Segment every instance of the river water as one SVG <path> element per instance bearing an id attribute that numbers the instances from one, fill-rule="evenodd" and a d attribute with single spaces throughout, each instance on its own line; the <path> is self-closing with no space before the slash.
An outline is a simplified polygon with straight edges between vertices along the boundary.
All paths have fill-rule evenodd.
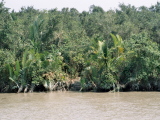
<path id="1" fill-rule="evenodd" d="M 160 120 L 160 92 L 130 92 L 108 93 L 101 93 L 87 92 L 83 93 L 77 92 L 54 92 L 50 93 L 26 93 L 14 94 L 0 94 L 0 120 Z"/>

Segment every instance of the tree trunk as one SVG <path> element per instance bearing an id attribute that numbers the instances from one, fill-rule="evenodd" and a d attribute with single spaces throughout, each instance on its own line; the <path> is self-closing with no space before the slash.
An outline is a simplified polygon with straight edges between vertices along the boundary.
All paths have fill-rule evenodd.
<path id="1" fill-rule="evenodd" d="M 27 84 L 24 90 L 24 93 L 27 93 L 28 89 L 28 85 Z"/>
<path id="2" fill-rule="evenodd" d="M 30 90 L 28 91 L 32 93 L 34 90 L 35 86 L 36 85 L 32 83 L 31 86 Z"/>
<path id="3" fill-rule="evenodd" d="M 54 85 L 53 90 L 55 91 L 58 86 L 58 82 Z"/>
<path id="4" fill-rule="evenodd" d="M 18 93 L 22 92 L 23 88 L 22 84 L 19 88 L 17 93 Z"/>
<path id="5" fill-rule="evenodd" d="M 9 88 L 9 85 L 8 85 L 0 91 L 3 93 L 4 93 L 8 92 Z"/>

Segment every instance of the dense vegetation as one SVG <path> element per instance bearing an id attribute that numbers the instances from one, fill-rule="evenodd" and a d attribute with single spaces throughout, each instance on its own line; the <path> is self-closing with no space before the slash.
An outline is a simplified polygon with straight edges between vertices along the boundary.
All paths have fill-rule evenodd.
<path id="1" fill-rule="evenodd" d="M 52 9 L 48 11 L 44 10 L 38 10 L 31 7 L 22 7 L 20 11 L 16 13 L 13 9 L 10 13 L 9 9 L 5 7 L 4 0 L 0 4 L 0 89 L 1 93 L 5 88 L 9 91 L 21 91 L 29 85 L 48 85 L 53 81 L 65 81 L 69 79 L 73 79 L 77 77 L 81 77 L 81 85 L 85 91 L 85 87 L 88 83 L 92 83 L 96 86 L 96 90 L 104 91 L 115 90 L 121 88 L 128 90 L 157 90 L 160 79 L 160 4 L 159 2 L 155 5 L 148 8 L 144 6 L 137 8 L 133 6 L 121 4 L 119 6 L 119 10 L 115 10 L 104 11 L 101 7 L 92 5 L 89 10 L 89 12 L 84 11 L 80 13 L 74 8 L 69 9 L 64 7 L 60 12 L 56 9 Z"/>

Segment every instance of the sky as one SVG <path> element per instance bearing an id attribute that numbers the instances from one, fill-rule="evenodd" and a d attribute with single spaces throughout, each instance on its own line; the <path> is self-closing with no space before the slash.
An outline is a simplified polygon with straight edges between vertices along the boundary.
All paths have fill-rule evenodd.
<path id="1" fill-rule="evenodd" d="M 144 6 L 149 7 L 156 4 L 158 0 L 4 0 L 5 4 L 5 7 L 11 8 L 12 11 L 14 9 L 17 13 L 23 5 L 24 6 L 26 7 L 29 6 L 34 6 L 35 9 L 39 9 L 41 10 L 45 9 L 47 10 L 51 9 L 58 8 L 58 10 L 60 10 L 65 7 L 71 8 L 75 8 L 80 12 L 85 11 L 89 11 L 89 7 L 94 4 L 94 5 L 102 7 L 105 11 L 107 11 L 111 9 L 114 10 L 118 8 L 119 3 L 124 3 L 126 5 L 130 4 L 135 6 L 136 7 Z M 159 1 L 160 3 L 160 0 Z"/>

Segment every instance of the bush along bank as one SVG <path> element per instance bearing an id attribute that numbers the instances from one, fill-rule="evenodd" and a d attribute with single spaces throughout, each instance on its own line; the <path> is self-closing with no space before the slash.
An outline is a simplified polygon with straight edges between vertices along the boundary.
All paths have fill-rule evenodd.
<path id="1" fill-rule="evenodd" d="M 67 90 L 82 91 L 127 91 L 160 90 L 160 48 L 159 44 L 160 38 L 159 33 L 160 29 L 159 25 L 160 11 L 159 12 L 160 5 L 157 1 L 157 4 L 148 8 L 143 6 L 138 8 L 130 5 L 127 6 L 123 4 L 119 5 L 120 9 L 114 10 L 104 11 L 101 7 L 92 5 L 89 10 L 89 12 L 84 11 L 80 13 L 74 8 L 69 9 L 65 8 L 59 11 L 57 9 L 47 10 L 49 11 L 35 9 L 32 7 L 22 7 L 20 11 L 18 12 L 13 11 L 9 13 L 9 9 L 5 7 L 4 0 L 0 4 L 0 63 L 0 92 L 15 92 L 52 91 L 63 91 Z"/>
<path id="2" fill-rule="evenodd" d="M 159 53 L 157 44 L 149 40 L 146 33 L 137 35 L 133 35 L 130 40 L 130 43 L 125 43 L 119 35 L 115 36 L 116 35 L 111 34 L 114 44 L 112 48 L 107 48 L 107 41 L 98 41 L 96 45 L 91 46 L 91 50 L 89 51 L 87 60 L 86 61 L 83 59 L 85 64 L 84 65 L 80 72 L 78 71 L 72 78 L 71 73 L 67 72 L 67 67 L 63 62 L 63 57 L 58 53 L 56 57 L 49 53 L 45 53 L 45 55 L 37 52 L 36 54 L 34 50 L 25 50 L 22 56 L 22 61 L 16 61 L 15 64 L 8 64 L 3 68 L 6 73 L 8 72 L 8 83 L 3 82 L 0 87 L 2 92 L 12 92 L 19 91 L 18 92 L 48 91 L 64 91 L 68 90 L 79 91 L 136 91 L 141 91 L 148 90 L 146 91 L 160 90 L 160 82 L 158 77 L 159 73 Z M 46 72 L 46 70 L 51 71 L 51 69 L 56 71 Z M 96 41 L 93 39 L 93 43 Z M 48 57 L 44 56 L 48 54 Z"/>

